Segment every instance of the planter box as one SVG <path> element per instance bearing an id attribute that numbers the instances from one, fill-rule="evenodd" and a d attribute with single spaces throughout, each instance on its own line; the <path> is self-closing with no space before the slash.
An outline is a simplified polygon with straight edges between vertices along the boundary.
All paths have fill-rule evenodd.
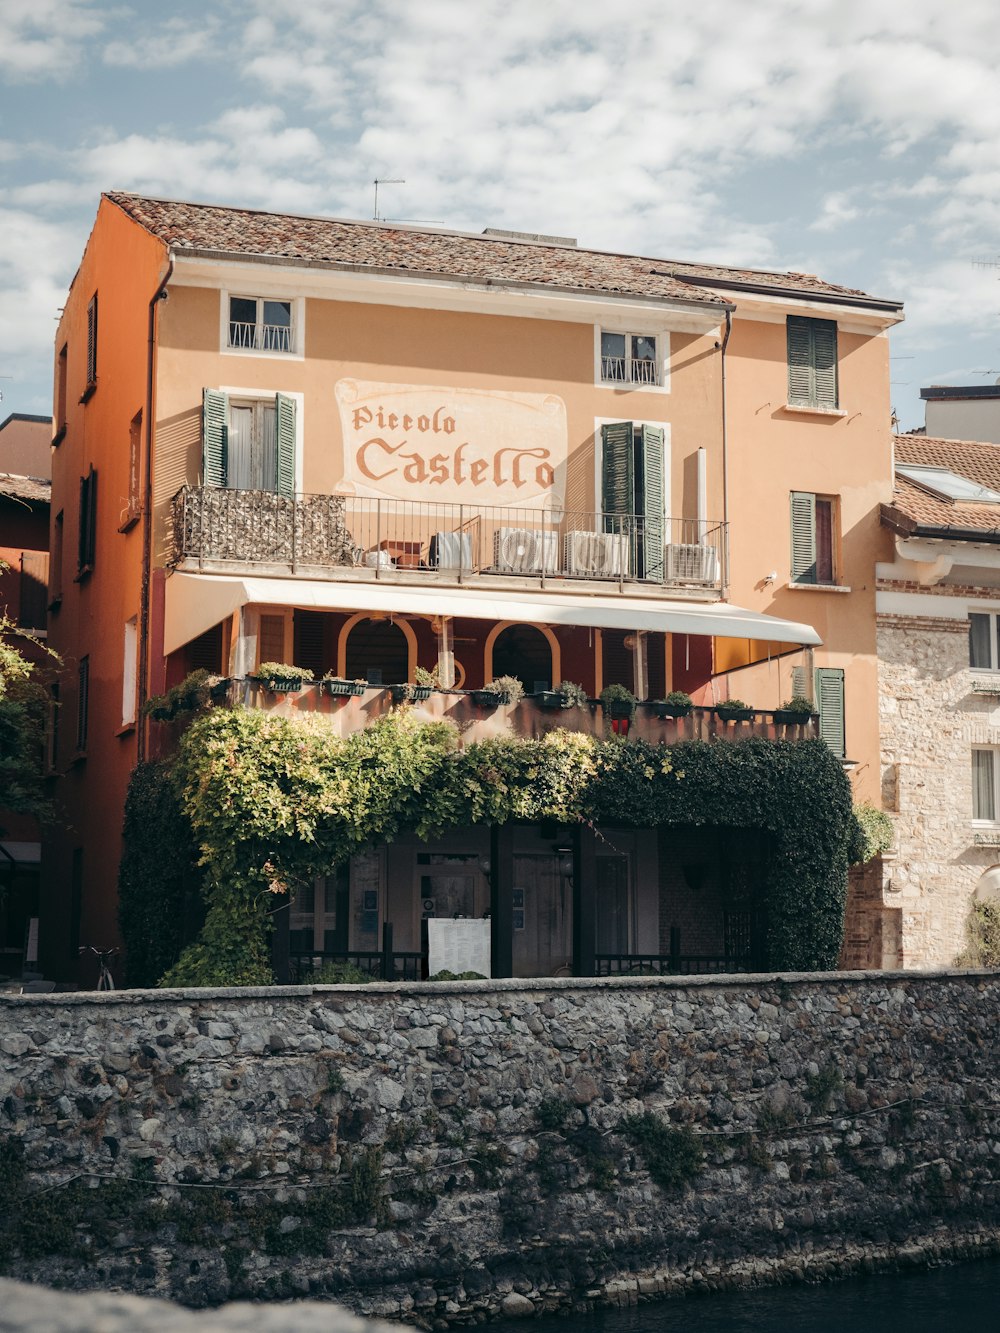
<path id="1" fill-rule="evenodd" d="M 261 685 L 270 693 L 277 694 L 289 694 L 301 692 L 305 682 L 298 680 L 277 679 L 271 678 L 264 680 L 256 678 Z"/>
<path id="2" fill-rule="evenodd" d="M 412 702 L 424 702 L 428 700 L 433 690 L 433 686 L 421 685 L 413 685 L 401 683 L 390 685 L 392 697 L 395 703 Z"/>
<path id="3" fill-rule="evenodd" d="M 679 705 L 669 704 L 662 702 L 656 702 L 651 705 L 657 718 L 678 718 L 690 716 L 693 710 L 693 705 Z"/>
<path id="4" fill-rule="evenodd" d="M 624 700 L 612 700 L 605 707 L 606 714 L 609 718 L 617 720 L 631 719 L 635 711 L 636 705 Z"/>
<path id="5" fill-rule="evenodd" d="M 809 722 L 814 714 L 790 709 L 778 709 L 773 711 L 772 716 L 775 723 L 787 725 L 803 724 Z"/>
<path id="6" fill-rule="evenodd" d="M 560 691 L 540 691 L 532 696 L 535 702 L 541 707 L 547 709 L 560 709 L 570 706 L 565 697 Z"/>
<path id="7" fill-rule="evenodd" d="M 321 682 L 324 693 L 337 697 L 346 697 L 350 696 L 361 697 L 365 692 L 366 686 L 365 682 L 336 679 L 331 680 L 327 679 Z"/>
<path id="8" fill-rule="evenodd" d="M 495 708 L 505 701 L 504 697 L 498 693 L 491 690 L 481 689 L 473 689 L 470 693 L 474 703 L 478 706 L 486 708 Z"/>
<path id="9" fill-rule="evenodd" d="M 715 708 L 716 715 L 723 721 L 751 721 L 754 717 L 754 709 L 750 708 L 743 708 L 731 709 L 717 705 Z"/>

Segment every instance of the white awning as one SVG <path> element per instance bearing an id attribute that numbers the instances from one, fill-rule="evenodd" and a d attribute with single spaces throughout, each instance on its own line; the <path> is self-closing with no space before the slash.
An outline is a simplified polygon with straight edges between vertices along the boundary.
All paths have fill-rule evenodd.
<path id="1" fill-rule="evenodd" d="M 248 604 L 314 609 L 461 617 L 499 622 L 514 621 L 635 631 L 659 631 L 800 646 L 821 644 L 815 628 L 721 602 L 697 603 L 627 596 L 552 594 L 546 591 L 492 591 L 482 588 L 446 588 L 375 581 L 341 583 L 291 578 L 237 577 L 193 573 L 174 573 L 166 580 L 164 650 L 166 656 Z"/>

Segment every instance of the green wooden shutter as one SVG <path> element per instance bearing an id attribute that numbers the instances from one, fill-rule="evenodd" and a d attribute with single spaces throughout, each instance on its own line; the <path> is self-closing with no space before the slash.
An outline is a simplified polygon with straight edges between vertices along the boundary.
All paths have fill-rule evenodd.
<path id="1" fill-rule="evenodd" d="M 228 467 L 228 398 L 224 392 L 207 389 L 203 390 L 203 484 L 207 486 L 225 487 L 227 483 Z"/>
<path id="2" fill-rule="evenodd" d="M 95 294 L 88 305 L 87 312 L 87 340 L 86 363 L 86 387 L 89 388 L 95 384 L 97 379 L 97 347 L 98 325 L 98 304 L 97 295 Z"/>
<path id="3" fill-rule="evenodd" d="M 791 581 L 797 583 L 817 583 L 816 521 L 815 495 L 811 493 L 792 492 L 790 497 L 791 511 Z"/>
<path id="4" fill-rule="evenodd" d="M 810 319 L 790 316 L 787 321 L 788 401 L 793 404 L 811 404 L 814 384 L 812 370 L 812 340 L 810 334 Z"/>
<path id="5" fill-rule="evenodd" d="M 277 478 L 277 492 L 289 498 L 294 497 L 295 481 L 295 456 L 296 410 L 295 400 L 278 392 L 276 399 Z"/>
<path id="6" fill-rule="evenodd" d="M 835 321 L 789 315 L 787 322 L 788 398 L 791 404 L 828 408 L 836 408 L 838 404 L 837 353 L 837 326 Z"/>
<path id="7" fill-rule="evenodd" d="M 616 422 L 602 426 L 602 508 L 607 515 L 629 515 L 635 513 L 634 498 L 634 428 L 632 422 Z M 610 530 L 615 530 L 613 523 Z"/>
<path id="8" fill-rule="evenodd" d="M 817 406 L 835 409 L 838 405 L 837 324 L 833 321 L 820 320 L 812 320 L 813 352 L 814 402 Z"/>
<path id="9" fill-rule="evenodd" d="M 797 666 L 792 668 L 792 694 L 796 697 L 801 697 L 812 699 L 813 695 L 809 685 L 808 673 L 805 667 Z"/>
<path id="10" fill-rule="evenodd" d="M 662 582 L 664 574 L 664 499 L 665 488 L 664 469 L 665 432 L 663 428 L 643 425 L 641 429 L 642 473 L 642 495 L 637 497 L 637 508 L 643 519 L 642 540 L 643 562 L 643 577 Z"/>
<path id="11" fill-rule="evenodd" d="M 844 669 L 817 668 L 815 673 L 817 705 L 820 717 L 819 726 L 820 738 L 826 742 L 836 756 L 845 758 L 845 690 Z"/>

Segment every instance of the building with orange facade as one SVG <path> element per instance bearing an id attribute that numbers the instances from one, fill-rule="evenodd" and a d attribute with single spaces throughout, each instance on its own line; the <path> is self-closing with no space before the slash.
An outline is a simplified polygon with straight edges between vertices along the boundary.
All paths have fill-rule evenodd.
<path id="1" fill-rule="evenodd" d="M 47 628 L 51 418 L 38 415 L 10 414 L 0 425 L 0 613 L 10 625 L 10 642 L 25 659 L 44 671 L 49 662 L 45 647 Z M 0 783 L 0 976 L 19 975 L 25 963 L 33 964 L 36 958 L 41 832 L 37 818 L 4 807 L 7 794 Z"/>
<path id="2" fill-rule="evenodd" d="M 881 505 L 891 494 L 887 329 L 901 318 L 900 306 L 802 274 L 754 272 L 579 249 L 573 240 L 488 231 L 481 235 L 287 215 L 105 194 L 56 336 L 52 640 L 66 659 L 56 771 L 70 826 L 47 857 L 43 947 L 55 968 L 82 944 L 112 941 L 123 800 L 130 772 L 157 744 L 142 704 L 200 666 L 228 679 L 233 702 L 324 715 L 345 734 L 393 707 L 393 689 L 432 671 L 438 687 L 417 709 L 458 722 L 466 739 L 509 729 L 536 735 L 557 724 L 602 730 L 600 707 L 549 712 L 546 692 L 570 680 L 595 700 L 609 683 L 623 684 L 641 700 L 632 733 L 651 738 L 821 735 L 849 765 L 856 798 L 878 800 L 879 759 L 873 575 Z M 502 969 L 520 976 L 581 969 L 573 921 L 582 877 L 597 885 L 596 953 L 605 959 L 681 957 L 748 966 L 755 927 L 737 888 L 765 871 L 754 838 L 674 837 L 669 852 L 656 830 L 607 830 L 586 855 L 550 829 L 512 829 L 505 854 L 514 894 L 513 944 Z M 406 837 L 357 857 L 291 907 L 290 944 L 302 956 L 378 950 L 387 921 L 402 951 L 422 952 L 429 918 L 480 918 L 491 903 L 490 830 L 467 829 L 431 846 Z M 341 682 L 280 697 L 251 682 L 263 662 L 290 662 Z M 517 676 L 530 698 L 488 710 L 473 693 L 498 676 Z M 652 703 L 681 688 L 699 705 L 687 718 L 660 718 Z M 773 713 L 794 692 L 815 699 L 818 717 L 788 723 Z M 710 707 L 737 695 L 755 711 L 740 722 L 724 721 Z"/>

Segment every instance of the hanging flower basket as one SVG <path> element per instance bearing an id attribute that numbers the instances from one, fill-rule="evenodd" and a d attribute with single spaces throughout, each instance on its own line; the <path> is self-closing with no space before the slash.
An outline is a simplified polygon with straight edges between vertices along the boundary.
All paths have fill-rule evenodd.
<path id="1" fill-rule="evenodd" d="M 336 678 L 322 680 L 323 691 L 328 695 L 336 697 L 346 697 L 350 696 L 359 697 L 365 693 L 366 682 Z"/>

